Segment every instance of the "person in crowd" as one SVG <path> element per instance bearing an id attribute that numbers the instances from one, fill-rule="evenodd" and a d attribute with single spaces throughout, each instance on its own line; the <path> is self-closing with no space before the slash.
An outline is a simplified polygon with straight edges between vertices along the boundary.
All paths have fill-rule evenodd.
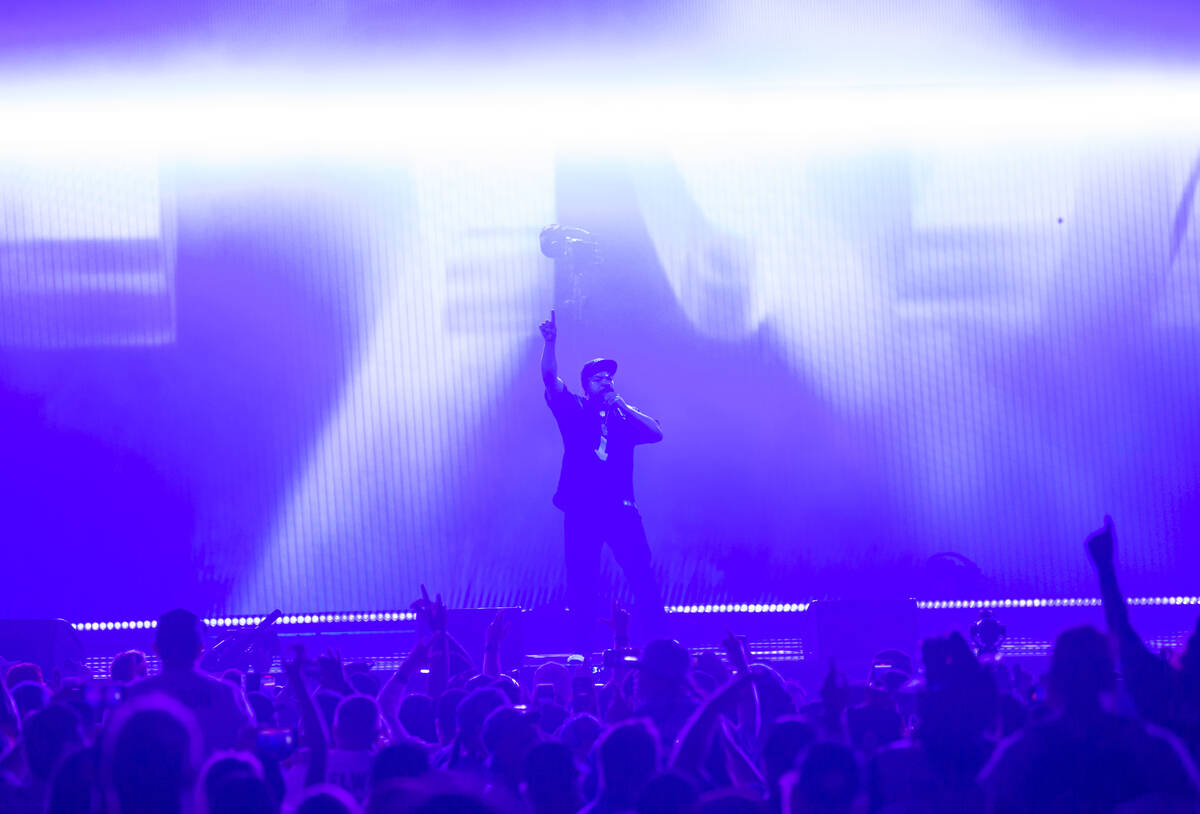
<path id="1" fill-rule="evenodd" d="M 164 613 L 155 636 L 164 672 L 128 683 L 124 697 L 89 691 L 87 678 L 73 679 L 52 695 L 35 665 L 15 664 L 0 683 L 0 808 L 6 814 L 280 814 L 405 814 L 449 812 L 563 814 L 637 811 L 643 814 L 854 814 L 861 812 L 991 812 L 1193 811 L 1200 807 L 1200 780 L 1188 750 L 1172 732 L 1193 744 L 1197 636 L 1173 663 L 1151 652 L 1133 631 L 1115 579 L 1113 526 L 1109 519 L 1086 543 L 1100 577 L 1110 632 L 1137 718 L 1114 712 L 1117 669 L 1109 639 L 1091 627 L 1068 630 L 1055 643 L 1049 678 L 1049 707 L 1022 669 L 976 657 L 961 634 L 930 638 L 921 643 L 921 670 L 909 658 L 897 679 L 856 687 L 832 665 L 814 701 L 797 711 L 794 697 L 806 698 L 770 665 L 751 663 L 750 648 L 732 633 L 700 659 L 676 641 L 656 638 L 639 650 L 629 638 L 629 612 L 614 602 L 610 620 L 617 655 L 599 692 L 591 668 L 577 661 L 540 667 L 527 684 L 502 671 L 498 651 L 507 622 L 503 613 L 489 626 L 479 663 L 445 630 L 446 606 L 424 593 L 416 605 L 432 630 L 384 683 L 364 665 L 345 667 L 334 650 L 310 663 L 300 651 L 284 662 L 280 685 L 251 681 L 261 729 L 254 731 L 241 688 L 197 669 L 204 627 L 187 611 Z M 116 658 L 114 684 L 124 679 L 145 660 Z"/>
<path id="2" fill-rule="evenodd" d="M 689 681 L 690 656 L 687 650 L 674 640 L 657 639 L 649 642 L 642 651 L 636 677 L 636 701 L 634 716 L 647 718 L 653 722 L 665 748 L 670 746 L 697 706 L 696 694 Z"/>
<path id="3" fill-rule="evenodd" d="M 1200 762 L 1200 618 L 1176 666 L 1150 651 L 1132 626 L 1124 597 L 1119 588 L 1116 571 L 1116 533 L 1112 517 L 1105 516 L 1103 526 L 1087 537 L 1086 548 L 1096 568 L 1109 633 L 1115 642 L 1125 687 L 1141 716 L 1173 732 L 1187 744 L 1194 761 Z"/>
<path id="4" fill-rule="evenodd" d="M 1151 724 L 1112 712 L 1109 705 L 1117 684 L 1115 666 L 1107 637 L 1088 625 L 1067 630 L 1055 642 L 1050 671 L 1050 694 L 1056 714 L 1052 719 L 1023 731 L 1002 743 L 980 776 L 993 812 L 1076 812 L 1111 811 L 1120 806 L 1143 806 L 1142 810 L 1167 811 L 1193 811 L 1200 800 L 1200 782 L 1193 764 L 1180 742 L 1167 732 Z"/>
<path id="5" fill-rule="evenodd" d="M 694 784 L 679 773 L 669 771 L 658 774 L 646 783 L 638 797 L 635 810 L 639 814 L 695 814 L 699 811 L 700 795 Z"/>
<path id="6" fill-rule="evenodd" d="M 114 657 L 110 669 L 110 676 L 114 682 L 125 685 L 138 681 L 147 677 L 148 673 L 148 668 L 145 654 L 141 650 L 132 649 L 123 652 Z"/>
<path id="7" fill-rule="evenodd" d="M 861 787 L 861 775 L 857 756 L 849 746 L 840 743 L 818 742 L 807 749 L 791 779 L 788 814 L 851 814 L 858 799 Z"/>
<path id="8" fill-rule="evenodd" d="M 551 740 L 536 744 L 525 753 L 521 768 L 521 788 L 533 814 L 575 814 L 584 804 L 580 788 L 579 770 L 571 749 L 561 742 Z"/>
<path id="9" fill-rule="evenodd" d="M 145 696 L 120 706 L 106 727 L 101 746 L 100 774 L 107 814 L 183 814 L 190 811 L 203 750 L 203 737 L 191 710 L 169 696 L 159 694 Z"/>
<path id="10" fill-rule="evenodd" d="M 155 649 L 161 660 L 162 669 L 159 674 L 131 684 L 125 692 L 129 698 L 136 699 L 158 694 L 168 695 L 190 710 L 202 732 L 202 749 L 207 753 L 234 747 L 242 731 L 255 725 L 252 712 L 241 688 L 200 671 L 197 666 L 204 647 L 205 628 L 202 620 L 188 610 L 171 610 L 159 617 L 155 633 Z"/>
<path id="11" fill-rule="evenodd" d="M 636 719 L 618 724 L 607 731 L 595 746 L 598 752 L 599 784 L 597 797 L 581 810 L 586 814 L 614 814 L 636 808 L 638 797 L 646 783 L 658 772 L 660 759 L 659 736 L 652 723 L 644 719 Z"/>
<path id="12" fill-rule="evenodd" d="M 52 703 L 44 708 L 30 714 L 23 726 L 23 740 L 25 760 L 31 780 L 30 797 L 37 802 L 39 809 L 44 807 L 48 796 L 52 774 L 66 755 L 84 747 L 84 735 L 82 722 L 78 713 L 69 705 L 58 703 Z"/>
<path id="13" fill-rule="evenodd" d="M 39 685 L 46 686 L 40 665 L 28 662 L 20 662 L 10 665 L 6 671 L 4 683 L 10 690 L 20 684 L 30 682 Z"/>
<path id="14" fill-rule="evenodd" d="M 370 785 L 371 767 L 381 734 L 379 709 L 375 699 L 362 695 L 354 694 L 346 697 L 339 703 L 334 716 L 333 738 L 334 749 L 329 752 L 328 782 L 346 789 L 360 803 L 365 801 Z"/>

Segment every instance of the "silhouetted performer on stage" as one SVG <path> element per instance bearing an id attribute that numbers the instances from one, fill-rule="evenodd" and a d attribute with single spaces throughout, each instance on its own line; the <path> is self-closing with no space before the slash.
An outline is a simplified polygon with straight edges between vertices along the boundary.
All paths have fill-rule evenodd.
<path id="1" fill-rule="evenodd" d="M 539 325 L 545 343 L 541 360 L 541 372 L 547 402 L 558 424 L 564 447 L 560 478 L 553 502 L 564 514 L 567 597 L 577 644 L 583 652 L 589 652 L 598 609 L 597 587 L 603 543 L 608 542 L 633 591 L 636 617 L 653 628 L 661 627 L 664 609 L 653 575 L 648 541 L 634 497 L 632 481 L 634 447 L 639 444 L 656 443 L 664 439 L 659 422 L 626 403 L 613 388 L 617 362 L 601 358 L 586 362 L 581 373 L 582 396 L 569 391 L 557 373 L 555 313 Z"/>

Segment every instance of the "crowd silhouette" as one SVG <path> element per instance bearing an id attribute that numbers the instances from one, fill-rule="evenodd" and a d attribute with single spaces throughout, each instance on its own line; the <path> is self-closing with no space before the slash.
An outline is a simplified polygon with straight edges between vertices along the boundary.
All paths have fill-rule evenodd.
<path id="1" fill-rule="evenodd" d="M 413 605 L 432 634 L 415 646 L 394 674 L 381 676 L 330 651 L 313 659 L 295 649 L 273 686 L 234 671 L 212 676 L 200 668 L 206 629 L 195 613 L 175 609 L 160 616 L 154 638 L 162 670 L 148 676 L 146 655 L 132 650 L 114 656 L 109 678 L 47 676 L 33 663 L 6 664 L 0 688 L 0 811 L 4 814 L 430 814 L 618 814 L 921 814 L 928 812 L 1188 812 L 1200 811 L 1200 626 L 1181 653 L 1154 653 L 1134 631 L 1118 584 L 1113 523 L 1108 518 L 1085 542 L 1097 572 L 1108 631 L 1078 626 L 1059 635 L 1044 681 L 998 658 L 978 657 L 958 632 L 923 642 L 916 667 L 906 653 L 890 653 L 891 670 L 872 675 L 865 687 L 831 669 L 821 685 L 808 691 L 754 658 L 751 648 L 732 633 L 720 643 L 725 657 L 692 654 L 671 639 L 655 639 L 630 648 L 630 614 L 615 601 L 609 619 L 617 658 L 597 674 L 588 663 L 543 663 L 524 686 L 499 656 L 509 623 L 502 612 L 488 628 L 479 665 L 446 629 L 447 611 L 439 596 L 424 596 Z"/>

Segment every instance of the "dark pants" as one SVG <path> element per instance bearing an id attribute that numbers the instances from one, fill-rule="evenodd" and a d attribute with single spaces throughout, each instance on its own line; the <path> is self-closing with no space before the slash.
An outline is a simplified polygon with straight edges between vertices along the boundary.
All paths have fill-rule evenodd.
<path id="1" fill-rule="evenodd" d="M 609 616 L 609 604 L 601 605 L 598 590 L 602 545 L 608 543 L 632 590 L 635 603 L 631 611 L 635 627 L 652 635 L 663 635 L 665 616 L 662 599 L 651 568 L 651 555 L 642 519 L 635 506 L 622 505 L 609 509 L 565 512 L 564 519 L 567 589 L 567 596 L 574 647 L 581 653 L 592 653 L 598 642 L 596 635 L 596 619 Z"/>

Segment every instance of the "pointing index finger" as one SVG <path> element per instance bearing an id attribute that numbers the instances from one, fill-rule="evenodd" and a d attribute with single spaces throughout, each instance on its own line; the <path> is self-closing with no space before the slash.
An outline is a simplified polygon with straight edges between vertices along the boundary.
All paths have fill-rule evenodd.
<path id="1" fill-rule="evenodd" d="M 556 311 L 552 307 L 550 314 L 550 322 L 552 325 L 556 324 Z"/>

